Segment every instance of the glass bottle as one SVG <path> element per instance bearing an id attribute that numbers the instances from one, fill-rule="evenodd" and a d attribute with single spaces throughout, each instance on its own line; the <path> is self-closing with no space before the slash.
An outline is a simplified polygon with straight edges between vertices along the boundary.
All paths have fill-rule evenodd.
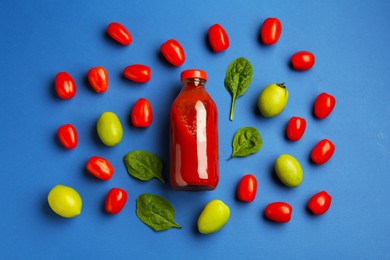
<path id="1" fill-rule="evenodd" d="M 207 72 L 200 70 L 185 70 L 181 74 L 182 89 L 174 101 L 171 108 L 170 115 L 170 181 L 173 188 L 179 190 L 212 190 L 216 188 L 219 180 L 218 125 L 218 121 L 217 108 L 214 102 L 207 92 L 205 86 L 207 79 Z"/>

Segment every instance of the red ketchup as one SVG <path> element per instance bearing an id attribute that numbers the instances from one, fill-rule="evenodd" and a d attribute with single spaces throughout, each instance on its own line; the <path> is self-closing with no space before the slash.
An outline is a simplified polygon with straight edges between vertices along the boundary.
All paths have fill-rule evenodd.
<path id="1" fill-rule="evenodd" d="M 205 89 L 205 85 L 207 80 L 207 73 L 201 70 L 186 70 L 181 73 L 182 90 L 172 104 L 170 115 L 170 162 L 171 164 L 170 177 L 171 184 L 174 189 L 181 190 L 212 190 L 216 188 L 219 180 L 218 129 L 218 124 L 217 109 L 216 105 Z"/>

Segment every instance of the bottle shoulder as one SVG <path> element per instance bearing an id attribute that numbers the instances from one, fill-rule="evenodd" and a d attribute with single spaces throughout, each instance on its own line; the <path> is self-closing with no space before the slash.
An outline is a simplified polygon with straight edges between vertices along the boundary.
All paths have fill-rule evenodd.
<path id="1" fill-rule="evenodd" d="M 194 105 L 199 101 L 203 103 L 210 103 L 215 104 L 214 100 L 212 98 L 206 90 L 205 88 L 201 88 L 197 89 L 183 89 L 174 100 L 173 104 L 182 104 L 184 103 L 190 105 Z"/>

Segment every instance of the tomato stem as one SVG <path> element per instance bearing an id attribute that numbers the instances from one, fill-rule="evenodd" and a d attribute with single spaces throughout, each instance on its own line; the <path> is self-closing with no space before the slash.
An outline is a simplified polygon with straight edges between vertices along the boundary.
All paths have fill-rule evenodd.
<path id="1" fill-rule="evenodd" d="M 283 83 L 277 83 L 276 85 L 282 88 L 286 88 L 285 83 L 286 82 L 281 82 Z"/>

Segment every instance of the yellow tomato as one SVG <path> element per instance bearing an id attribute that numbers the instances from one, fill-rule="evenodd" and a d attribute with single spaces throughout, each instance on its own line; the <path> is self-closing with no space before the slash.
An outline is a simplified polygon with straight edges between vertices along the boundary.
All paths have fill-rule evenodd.
<path id="1" fill-rule="evenodd" d="M 77 216 L 81 213 L 82 207 L 82 200 L 78 192 L 72 188 L 67 186 L 61 185 L 57 185 L 49 192 L 48 197 L 48 202 L 52 210 L 59 215 L 66 218 L 71 218 Z"/>

